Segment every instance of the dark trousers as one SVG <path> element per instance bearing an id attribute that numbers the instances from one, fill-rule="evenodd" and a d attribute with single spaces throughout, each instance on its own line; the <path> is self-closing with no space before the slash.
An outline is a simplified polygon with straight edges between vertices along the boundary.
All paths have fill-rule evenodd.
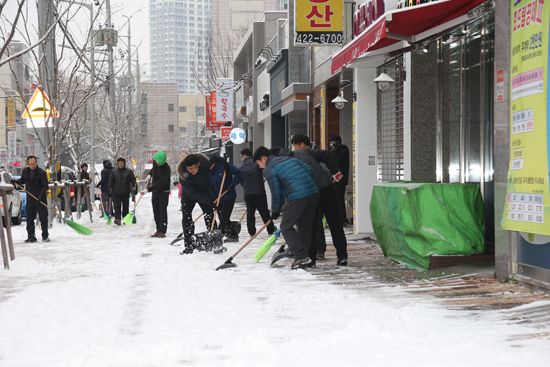
<path id="1" fill-rule="evenodd" d="M 347 222 L 347 216 L 345 204 L 345 199 L 346 185 L 338 182 L 334 184 L 334 185 L 336 192 L 336 198 L 337 206 L 340 217 L 341 222 Z"/>
<path id="2" fill-rule="evenodd" d="M 113 194 L 112 197 L 112 202 L 114 206 L 115 216 L 114 214 L 115 219 L 121 220 L 121 218 L 126 216 L 129 212 L 129 204 L 130 194 L 128 193 L 126 194 Z"/>
<path id="3" fill-rule="evenodd" d="M 202 210 L 204 214 L 204 219 L 207 229 L 210 230 L 212 225 L 213 215 L 214 210 L 210 205 L 204 204 L 192 199 L 187 199 L 181 198 L 182 210 L 182 223 L 184 235 L 184 240 L 186 245 L 191 244 L 194 233 L 195 228 L 192 216 L 192 213 L 196 203 L 198 203 Z"/>
<path id="4" fill-rule="evenodd" d="M 313 235 L 309 249 L 309 256 L 313 258 L 315 257 L 316 253 L 324 253 L 326 250 L 326 243 L 324 239 L 324 229 L 322 225 L 322 220 L 323 212 L 330 229 L 334 247 L 335 247 L 338 259 L 347 259 L 347 241 L 344 232 L 340 215 L 336 209 L 335 211 L 336 193 L 332 186 L 332 185 L 321 190 L 320 189 L 319 204 L 317 208 L 316 219 L 314 224 Z M 318 231 L 320 227 L 322 231 Z M 322 238 L 318 237 L 322 234 Z"/>
<path id="5" fill-rule="evenodd" d="M 220 227 L 222 234 L 226 237 L 230 237 L 234 238 L 238 237 L 238 233 L 237 233 L 235 228 L 231 225 L 231 221 L 230 219 L 235 202 L 235 198 L 227 201 L 225 203 L 220 205 L 220 210 L 218 213 L 220 223 Z"/>
<path id="6" fill-rule="evenodd" d="M 156 225 L 156 231 L 160 233 L 166 234 L 167 230 L 167 225 L 168 219 L 167 212 L 167 208 L 169 200 L 169 192 L 152 192 L 152 203 L 154 218 Z"/>
<path id="7" fill-rule="evenodd" d="M 111 216 L 112 208 L 109 208 L 109 193 L 107 192 L 101 192 L 101 200 L 103 208 L 103 213 L 105 213 L 109 216 Z"/>
<path id="8" fill-rule="evenodd" d="M 313 223 L 319 198 L 319 194 L 314 194 L 303 198 L 294 200 L 288 201 L 285 206 L 282 213 L 282 219 L 280 225 L 281 232 L 296 260 L 308 257 L 308 248 L 311 241 L 313 227 Z M 298 231 L 294 230 L 294 225 L 298 225 Z"/>
<path id="9" fill-rule="evenodd" d="M 48 210 L 43 204 L 33 199 L 31 200 L 27 200 L 26 207 L 27 225 L 26 230 L 27 228 L 28 237 L 35 237 L 35 220 L 38 212 L 39 219 L 41 224 L 43 238 L 49 237 L 48 230 Z"/>
<path id="10" fill-rule="evenodd" d="M 250 237 L 256 233 L 255 220 L 256 222 L 255 213 L 257 209 L 264 223 L 267 223 L 270 219 L 266 194 L 254 194 L 252 195 L 244 195 L 247 211 L 247 226 Z M 268 234 L 273 234 L 274 230 L 274 225 L 272 221 L 267 227 Z"/>

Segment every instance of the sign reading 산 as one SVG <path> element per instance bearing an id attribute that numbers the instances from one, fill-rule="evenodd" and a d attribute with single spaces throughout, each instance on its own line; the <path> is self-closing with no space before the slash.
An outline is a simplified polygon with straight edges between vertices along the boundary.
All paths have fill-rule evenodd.
<path id="1" fill-rule="evenodd" d="M 550 212 L 549 161 L 548 135 L 550 122 L 548 94 L 548 71 L 550 59 L 548 57 L 549 24 L 550 4 L 542 0 L 511 0 L 512 37 L 511 42 L 511 79 L 510 164 L 507 182 L 507 191 L 505 211 L 502 221 L 503 229 L 550 236 Z"/>
<path id="2" fill-rule="evenodd" d="M 45 127 L 46 123 L 49 119 L 54 117 L 58 117 L 58 114 L 45 93 L 40 87 L 37 87 L 29 103 L 22 114 L 22 118 L 27 119 L 27 127 L 30 128 L 36 127 L 35 128 Z"/>
<path id="3" fill-rule="evenodd" d="M 295 0 L 295 30 L 294 45 L 316 45 L 320 46 L 324 45 L 328 46 L 343 43 L 343 7 L 344 0 Z"/>

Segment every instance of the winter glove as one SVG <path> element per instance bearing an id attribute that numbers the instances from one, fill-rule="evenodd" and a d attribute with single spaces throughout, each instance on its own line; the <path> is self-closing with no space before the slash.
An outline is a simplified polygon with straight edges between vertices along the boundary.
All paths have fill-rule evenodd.
<path id="1" fill-rule="evenodd" d="M 210 204 L 211 207 L 215 210 L 219 211 L 220 209 L 220 208 L 213 200 Z"/>
<path id="2" fill-rule="evenodd" d="M 142 192 L 141 190 L 141 194 L 142 196 L 147 194 L 148 193 L 148 189 L 146 187 Z"/>
<path id="3" fill-rule="evenodd" d="M 232 184 L 230 185 L 229 186 L 227 190 L 228 191 L 234 190 L 235 188 L 236 187 Z"/>
<path id="4" fill-rule="evenodd" d="M 151 175 L 148 175 L 146 179 L 146 180 L 148 184 L 151 180 Z"/>
<path id="5" fill-rule="evenodd" d="M 224 169 L 226 174 L 226 176 L 230 176 L 231 174 L 231 170 L 230 166 L 228 162 L 227 161 L 224 165 Z"/>
<path id="6" fill-rule="evenodd" d="M 280 214 L 280 212 L 272 212 L 271 218 L 273 222 L 274 221 L 279 218 Z"/>
<path id="7" fill-rule="evenodd" d="M 333 178 L 335 182 L 339 182 L 342 179 L 343 175 L 339 170 L 334 176 L 333 174 Z"/>

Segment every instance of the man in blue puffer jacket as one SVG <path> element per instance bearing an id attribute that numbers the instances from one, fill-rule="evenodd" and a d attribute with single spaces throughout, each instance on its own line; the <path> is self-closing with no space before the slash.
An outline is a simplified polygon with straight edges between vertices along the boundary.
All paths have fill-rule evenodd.
<path id="1" fill-rule="evenodd" d="M 283 203 L 283 197 L 286 197 L 288 201 L 284 207 L 283 218 L 280 225 L 280 229 L 295 259 L 292 265 L 293 269 L 309 267 L 315 263 L 308 256 L 308 246 L 311 241 L 313 222 L 319 198 L 319 191 L 312 178 L 313 171 L 310 166 L 294 158 L 288 157 L 278 157 L 272 156 L 269 150 L 262 146 L 255 151 L 253 159 L 263 171 L 270 188 L 272 197 L 272 220 L 276 220 L 279 216 Z M 298 225 L 298 232 L 294 229 L 294 225 Z"/>
<path id="2" fill-rule="evenodd" d="M 224 167 L 218 164 L 212 164 L 210 171 L 210 182 L 213 200 L 217 200 L 223 180 L 225 185 L 221 191 L 223 195 L 220 199 L 218 206 L 219 210 L 220 229 L 225 238 L 224 242 L 238 242 L 239 240 L 238 234 L 235 227 L 231 226 L 230 219 L 237 195 L 235 190 L 235 186 L 241 183 L 243 178 L 242 172 L 237 167 L 230 163 L 228 163 L 230 170 L 230 175 L 226 174 L 225 181 L 223 179 L 224 171 Z"/>

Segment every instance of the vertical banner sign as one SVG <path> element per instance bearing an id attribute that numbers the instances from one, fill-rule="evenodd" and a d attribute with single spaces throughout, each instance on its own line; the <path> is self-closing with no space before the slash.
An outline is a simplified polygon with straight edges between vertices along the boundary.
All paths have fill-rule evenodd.
<path id="1" fill-rule="evenodd" d="M 213 122 L 213 116 L 212 101 L 212 97 L 211 95 L 207 95 L 205 96 L 206 102 L 206 128 L 204 128 L 208 131 L 215 131 L 220 130 L 220 125 L 211 123 Z"/>
<path id="2" fill-rule="evenodd" d="M 322 46 L 328 46 L 343 43 L 343 7 L 344 0 L 295 0 L 295 29 L 294 42 L 295 46 L 313 45 Z"/>
<path id="3" fill-rule="evenodd" d="M 0 149 L 0 164 L 5 165 L 7 162 L 7 150 L 5 149 Z"/>
<path id="4" fill-rule="evenodd" d="M 294 15 L 294 46 L 300 46 L 313 45 L 322 46 L 339 45 L 343 43 L 344 39 L 344 0 L 295 0 L 296 5 Z"/>
<path id="5" fill-rule="evenodd" d="M 16 152 L 16 132 L 14 131 L 8 131 L 8 161 L 11 161 L 15 160 Z"/>
<path id="6" fill-rule="evenodd" d="M 548 59 L 549 16 L 550 2 L 542 0 L 511 0 L 512 39 L 511 44 L 511 93 L 510 150 L 511 154 L 510 165 L 507 181 L 507 193 L 505 211 L 502 222 L 502 227 L 508 230 L 525 232 L 533 234 L 550 235 L 550 208 L 548 162 L 549 151 L 547 146 L 548 138 L 549 105 L 547 99 L 549 57 Z"/>
<path id="7" fill-rule="evenodd" d="M 217 122 L 217 118 L 216 111 L 217 107 L 216 96 L 216 91 L 212 91 L 211 94 L 211 123 L 216 124 Z"/>
<path id="8" fill-rule="evenodd" d="M 8 128 L 11 129 L 15 129 L 16 115 L 16 108 L 15 99 L 13 98 L 8 98 L 7 101 L 7 108 L 8 124 Z"/>
<path id="9" fill-rule="evenodd" d="M 233 80 L 230 78 L 218 78 L 216 82 L 216 121 L 222 123 L 233 121 L 233 106 L 234 102 L 233 93 Z"/>

